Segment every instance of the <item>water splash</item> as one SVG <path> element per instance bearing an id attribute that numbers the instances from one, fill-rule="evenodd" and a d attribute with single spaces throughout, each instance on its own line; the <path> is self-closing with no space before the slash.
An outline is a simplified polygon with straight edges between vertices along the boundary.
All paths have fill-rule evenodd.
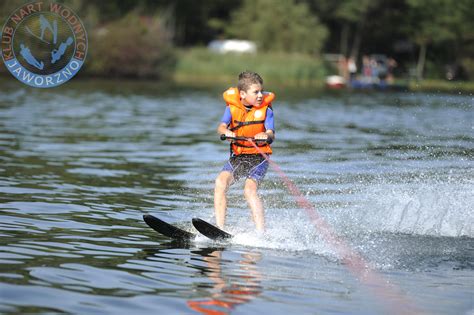
<path id="1" fill-rule="evenodd" d="M 361 203 L 357 205 L 346 214 L 350 217 L 354 229 L 375 232 L 387 232 L 434 236 L 459 237 L 463 236 L 474 237 L 473 227 L 474 223 L 474 181 L 467 179 L 463 182 L 459 179 L 445 178 L 441 177 L 436 179 L 427 179 L 419 178 L 409 183 L 401 184 L 381 183 L 367 187 L 361 192 Z"/>

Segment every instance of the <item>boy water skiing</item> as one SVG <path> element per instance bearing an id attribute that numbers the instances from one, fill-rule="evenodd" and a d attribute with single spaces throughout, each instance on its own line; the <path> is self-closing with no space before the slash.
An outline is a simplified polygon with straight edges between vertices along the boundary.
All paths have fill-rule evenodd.
<path id="1" fill-rule="evenodd" d="M 263 80 L 258 73 L 246 71 L 239 75 L 237 88 L 230 88 L 224 92 L 223 96 L 227 106 L 217 130 L 219 135 L 223 134 L 227 137 L 239 137 L 252 138 L 256 140 L 273 140 L 275 136 L 274 117 L 271 103 L 275 97 L 274 93 L 263 92 Z M 257 192 L 259 184 L 263 179 L 268 169 L 268 163 L 249 140 L 231 140 L 231 152 L 230 157 L 215 181 L 214 201 L 216 221 L 217 226 L 222 229 L 224 226 L 227 207 L 227 200 L 226 193 L 230 185 L 241 178 L 245 178 L 244 195 L 251 210 L 254 223 L 258 231 L 263 232 L 265 228 L 265 224 L 263 204 Z M 272 152 L 269 142 L 254 142 L 261 151 L 269 156 Z"/>

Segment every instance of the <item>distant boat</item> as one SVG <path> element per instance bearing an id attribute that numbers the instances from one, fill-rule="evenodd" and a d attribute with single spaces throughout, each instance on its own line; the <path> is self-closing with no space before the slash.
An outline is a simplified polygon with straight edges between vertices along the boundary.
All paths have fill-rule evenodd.
<path id="1" fill-rule="evenodd" d="M 337 90 L 345 89 L 356 90 L 367 90 L 390 91 L 408 91 L 408 85 L 388 83 L 387 81 L 381 80 L 376 82 L 372 82 L 365 80 L 355 79 L 347 81 L 344 77 L 337 75 L 333 75 L 326 78 L 326 86 L 328 89 Z"/>
<path id="2" fill-rule="evenodd" d="M 401 84 L 397 84 L 389 83 L 385 80 L 381 80 L 377 82 L 365 82 L 361 80 L 352 80 L 349 82 L 349 86 L 351 89 L 358 90 L 364 90 L 395 91 L 408 91 L 409 88 L 408 85 Z"/>
<path id="3" fill-rule="evenodd" d="M 344 77 L 337 75 L 331 75 L 326 78 L 326 86 L 331 89 L 342 89 L 346 87 L 346 81 Z"/>

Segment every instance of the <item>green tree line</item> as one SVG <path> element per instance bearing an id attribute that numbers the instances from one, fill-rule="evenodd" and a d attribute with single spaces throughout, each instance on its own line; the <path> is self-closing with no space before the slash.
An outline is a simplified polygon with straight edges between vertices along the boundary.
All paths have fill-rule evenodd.
<path id="1" fill-rule="evenodd" d="M 238 38 L 251 40 L 257 43 L 259 52 L 299 53 L 319 58 L 322 54 L 335 53 L 360 60 L 363 54 L 384 54 L 394 57 L 405 70 L 411 69 L 418 79 L 429 77 L 443 77 L 447 65 L 456 67 L 460 78 L 474 78 L 474 13 L 471 0 L 347 0 L 343 1 L 325 0 L 174 0 L 111 0 L 103 1 L 81 0 L 60 1 L 69 6 L 81 16 L 89 34 L 89 55 L 85 70 L 92 75 L 140 77 L 165 77 L 172 73 L 174 65 L 179 57 L 177 50 L 198 46 L 204 46 L 214 39 Z M 0 16 L 5 20 L 15 8 L 29 1 L 11 0 L 0 3 Z"/>

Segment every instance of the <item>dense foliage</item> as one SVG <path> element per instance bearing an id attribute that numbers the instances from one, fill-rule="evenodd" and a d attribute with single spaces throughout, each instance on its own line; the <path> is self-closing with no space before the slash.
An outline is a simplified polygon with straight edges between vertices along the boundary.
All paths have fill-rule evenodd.
<path id="1" fill-rule="evenodd" d="M 303 3 L 298 3 L 293 0 L 281 0 L 276 6 L 274 0 L 245 0 L 242 6 L 233 12 L 229 26 L 225 29 L 226 33 L 233 37 L 248 39 L 257 42 L 262 50 L 267 51 L 273 50 L 277 51 L 307 53 L 315 54 L 320 52 L 327 34 L 327 29 L 319 21 L 318 17 L 310 13 L 307 4 Z"/>
<path id="2" fill-rule="evenodd" d="M 171 47 L 180 48 L 205 45 L 213 39 L 235 38 L 254 40 L 262 52 L 306 53 L 316 58 L 322 53 L 336 53 L 360 59 L 363 54 L 384 54 L 394 57 L 399 62 L 399 68 L 418 77 L 444 78 L 447 66 L 457 69 L 458 78 L 474 78 L 474 13 L 471 0 L 347 0 L 343 1 L 325 0 L 174 0 L 111 0 L 105 1 L 68 0 L 60 1 L 73 8 L 83 19 L 90 34 L 90 52 L 94 59 L 88 67 L 89 71 L 106 75 L 162 76 L 173 63 Z M 0 3 L 0 16 L 6 19 L 11 11 L 25 2 L 21 0 L 11 0 Z M 127 56 L 117 56 L 118 52 Z"/>
<path id="3" fill-rule="evenodd" d="M 125 17 L 109 23 L 104 26 L 94 29 L 89 41 L 90 49 L 86 71 L 96 76 L 130 77 L 151 78 L 160 78 L 167 77 L 173 68 L 175 59 L 168 32 L 165 26 L 159 16 L 151 17 L 142 17 L 133 13 L 129 13 Z"/>

